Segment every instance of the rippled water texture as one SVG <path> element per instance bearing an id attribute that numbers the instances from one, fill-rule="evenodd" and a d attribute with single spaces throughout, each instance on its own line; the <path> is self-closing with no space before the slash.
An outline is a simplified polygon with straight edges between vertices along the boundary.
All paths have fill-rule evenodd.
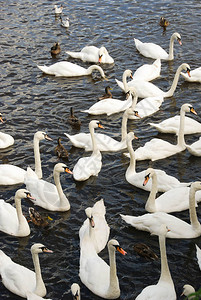
<path id="1" fill-rule="evenodd" d="M 29 165 L 34 168 L 32 135 L 38 130 L 44 130 L 53 138 L 54 142 L 42 141 L 40 148 L 44 178 L 53 183 L 53 167 L 59 161 L 53 152 L 59 136 L 63 137 L 63 143 L 70 153 L 68 164 L 71 171 L 79 157 L 83 156 L 83 150 L 73 148 L 63 133 L 67 132 L 73 134 L 79 132 L 67 123 L 71 105 L 82 122 L 80 131 L 88 133 L 88 122 L 94 118 L 85 114 L 81 111 L 87 109 L 102 95 L 107 84 L 113 88 L 113 97 L 124 100 L 124 96 L 114 79 L 121 79 L 125 69 L 133 70 L 145 63 L 152 63 L 153 60 L 141 56 L 135 49 L 133 38 L 135 37 L 143 41 L 151 41 L 161 45 L 164 49 L 168 50 L 170 35 L 177 30 L 182 36 L 182 48 L 175 42 L 175 59 L 171 62 L 162 62 L 161 77 L 154 83 L 166 92 L 171 84 L 177 67 L 185 61 L 193 69 L 200 66 L 201 35 L 200 30 L 201 12 L 200 1 L 127 1 L 90 1 L 79 1 L 75 0 L 63 2 L 64 10 L 63 17 L 70 17 L 70 26 L 67 30 L 60 26 L 60 20 L 55 18 L 52 1 L 5 1 L 1 2 L 0 26 L 1 30 L 1 112 L 6 122 L 1 125 L 1 131 L 13 135 L 15 143 L 11 148 L 0 152 L 0 162 L 13 164 L 25 168 Z M 125 179 L 125 174 L 128 164 L 128 159 L 119 153 L 103 153 L 103 165 L 98 177 L 79 184 L 68 174 L 61 174 L 62 186 L 71 204 L 71 211 L 64 213 L 47 213 L 53 220 L 49 229 L 41 229 L 30 223 L 31 235 L 26 238 L 14 238 L 0 232 L 0 248 L 16 262 L 33 269 L 30 248 L 34 242 L 41 242 L 54 251 L 54 254 L 40 255 L 40 259 L 43 276 L 48 292 L 47 297 L 55 300 L 64 299 L 71 299 L 70 287 L 73 282 L 80 283 L 82 299 L 101 299 L 94 295 L 81 283 L 78 275 L 79 269 L 79 229 L 85 219 L 84 209 L 94 204 L 97 199 L 104 198 L 107 211 L 106 218 L 111 229 L 110 238 L 116 238 L 127 252 L 125 257 L 117 253 L 117 266 L 121 292 L 121 299 L 134 299 L 145 286 L 157 283 L 160 275 L 160 260 L 151 262 L 140 257 L 133 250 L 134 243 L 143 242 L 148 245 L 159 255 L 158 238 L 144 232 L 138 231 L 121 221 L 119 214 L 141 215 L 145 212 L 144 205 L 149 193 L 130 186 Z M 85 67 L 90 65 L 78 60 L 69 59 L 65 51 L 79 51 L 86 45 L 105 46 L 115 61 L 115 65 L 103 65 L 108 81 L 101 79 L 98 73 L 88 77 L 78 78 L 56 78 L 52 76 L 43 75 L 36 65 L 50 64 L 63 60 L 69 60 Z M 158 136 L 174 143 L 175 136 L 158 134 L 148 123 L 163 120 L 178 113 L 182 104 L 189 101 L 199 114 L 194 118 L 200 122 L 200 104 L 201 84 L 185 83 L 181 77 L 173 97 L 167 99 L 156 114 L 140 121 L 128 121 L 128 131 L 134 130 L 139 139 L 135 142 L 134 149 L 142 145 L 152 137 Z M 197 289 L 200 287 L 201 275 L 195 256 L 195 243 L 201 247 L 201 238 L 186 240 L 167 240 L 167 252 L 169 265 L 179 300 L 184 283 L 189 283 Z M 200 180 L 201 159 L 191 156 L 185 151 L 177 155 L 151 164 L 155 168 L 160 168 L 182 181 L 191 181 Z M 110 117 L 103 116 L 97 117 L 105 126 L 105 133 L 120 139 L 121 121 L 122 114 L 116 114 Z M 13 204 L 15 191 L 21 186 L 12 186 L 8 187 L 0 187 L 1 197 Z M 0 283 L 0 299 L 21 299 L 12 294 Z M 61 42 L 61 54 L 54 58 L 50 56 L 50 49 L 55 41 Z M 159 25 L 160 16 L 166 17 L 170 23 L 165 33 Z M 149 165 L 148 161 L 137 162 L 137 170 L 146 169 Z M 185 140 L 189 144 L 197 140 L 199 135 L 188 135 Z M 189 222 L 188 210 L 175 215 Z M 28 207 L 32 204 L 24 201 L 22 205 L 24 214 L 28 217 Z M 108 262 L 107 247 L 99 255 Z M 196 211 L 201 219 L 200 206 Z M 39 207 L 37 211 L 44 212 Z"/>

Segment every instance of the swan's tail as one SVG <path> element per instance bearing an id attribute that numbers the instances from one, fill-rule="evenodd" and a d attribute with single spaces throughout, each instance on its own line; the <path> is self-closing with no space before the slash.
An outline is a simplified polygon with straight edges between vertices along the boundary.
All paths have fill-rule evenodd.
<path id="1" fill-rule="evenodd" d="M 93 209 L 93 214 L 98 214 L 104 216 L 106 212 L 105 206 L 104 204 L 104 200 L 102 199 L 98 201 L 94 204 Z"/>
<path id="2" fill-rule="evenodd" d="M 135 38 L 134 39 L 135 45 L 137 49 L 138 49 L 138 47 L 143 43 L 141 41 Z"/>
<path id="3" fill-rule="evenodd" d="M 80 54 L 81 53 L 77 52 L 66 51 L 66 53 L 70 56 L 74 58 L 80 58 Z"/>
<path id="4" fill-rule="evenodd" d="M 46 65 L 42 66 L 37 65 L 38 68 L 43 72 L 47 74 L 50 74 L 51 76 L 51 73 L 49 73 L 49 67 L 45 66 Z"/>
<path id="5" fill-rule="evenodd" d="M 149 125 L 155 128 L 159 131 L 160 131 L 159 128 L 160 130 L 160 126 L 158 124 L 152 123 L 151 122 L 147 124 L 149 124 Z"/>

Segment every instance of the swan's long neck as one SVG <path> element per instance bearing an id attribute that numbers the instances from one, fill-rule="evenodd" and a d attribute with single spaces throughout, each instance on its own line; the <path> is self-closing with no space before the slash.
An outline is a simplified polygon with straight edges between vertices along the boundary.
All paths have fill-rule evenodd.
<path id="1" fill-rule="evenodd" d="M 134 150 L 132 146 L 132 140 L 129 140 L 127 144 L 127 146 L 130 156 L 130 162 L 129 166 L 127 170 L 127 172 L 135 174 L 136 172 L 136 165 L 135 154 Z"/>
<path id="2" fill-rule="evenodd" d="M 165 97 L 172 97 L 176 88 L 178 83 L 179 77 L 181 71 L 181 67 L 179 67 L 176 72 L 174 78 L 171 88 L 165 93 Z"/>
<path id="3" fill-rule="evenodd" d="M 196 228 L 200 228 L 201 225 L 198 220 L 195 206 L 195 196 L 196 190 L 191 188 L 189 192 L 189 206 L 190 220 L 192 227 L 196 229 Z"/>
<path id="4" fill-rule="evenodd" d="M 185 116 L 185 112 L 181 107 L 180 114 L 180 122 L 178 135 L 177 142 L 178 146 L 186 148 L 185 147 L 184 131 Z"/>
<path id="5" fill-rule="evenodd" d="M 60 180 L 60 172 L 56 171 L 55 170 L 53 174 L 54 178 L 54 181 L 56 186 L 60 201 L 60 207 L 66 207 L 68 204 L 69 203 L 63 191 Z"/>
<path id="6" fill-rule="evenodd" d="M 97 143 L 94 132 L 94 128 L 92 127 L 89 128 L 89 129 L 91 136 L 92 144 L 93 154 L 98 154 L 100 152 L 98 148 Z"/>
<path id="7" fill-rule="evenodd" d="M 38 254 L 34 253 L 32 255 L 35 271 L 36 277 L 36 287 L 34 291 L 34 293 L 42 297 L 46 295 L 46 288 L 44 283 L 42 277 L 40 266 Z"/>
<path id="8" fill-rule="evenodd" d="M 172 278 L 170 272 L 168 264 L 166 250 L 166 246 L 165 241 L 166 239 L 164 235 L 159 235 L 160 254 L 161 256 L 161 275 L 159 281 L 171 282 L 173 284 Z"/>
<path id="9" fill-rule="evenodd" d="M 39 146 L 39 142 L 38 138 L 34 137 L 34 150 L 35 166 L 35 172 L 39 179 L 41 179 L 43 174 L 42 173 L 41 161 L 40 154 Z"/>
<path id="10" fill-rule="evenodd" d="M 90 75 L 93 71 L 94 70 L 98 70 L 103 78 L 105 78 L 105 75 L 103 70 L 100 66 L 96 65 L 93 65 L 89 67 L 86 71 L 87 75 Z"/>
<path id="11" fill-rule="evenodd" d="M 173 35 L 170 40 L 169 47 L 169 60 L 173 60 L 174 58 L 173 47 L 174 49 L 174 41 L 175 39 Z"/>
<path id="12" fill-rule="evenodd" d="M 117 275 L 116 266 L 116 254 L 115 249 L 110 249 L 109 247 L 109 256 L 110 272 L 110 280 L 108 292 L 117 291 L 118 288 L 119 290 L 119 283 Z"/>
<path id="13" fill-rule="evenodd" d="M 17 232 L 18 234 L 19 235 L 24 232 L 25 229 L 28 229 L 29 231 L 29 227 L 27 222 L 24 216 L 23 216 L 21 204 L 21 198 L 16 196 L 15 197 L 15 203 L 17 215 L 19 223 Z"/>
<path id="14" fill-rule="evenodd" d="M 145 206 L 145 209 L 150 212 L 155 212 L 156 210 L 156 206 L 155 202 L 157 191 L 157 176 L 154 172 L 152 175 L 152 187 L 148 198 Z"/>
<path id="15" fill-rule="evenodd" d="M 124 91 L 127 92 L 129 90 L 127 81 L 127 77 L 128 77 L 126 73 L 123 73 L 122 80 L 124 88 Z"/>
<path id="16" fill-rule="evenodd" d="M 126 111 L 125 111 L 122 118 L 122 122 L 121 133 L 121 142 L 122 142 L 126 139 L 127 135 L 127 129 L 128 115 Z"/>

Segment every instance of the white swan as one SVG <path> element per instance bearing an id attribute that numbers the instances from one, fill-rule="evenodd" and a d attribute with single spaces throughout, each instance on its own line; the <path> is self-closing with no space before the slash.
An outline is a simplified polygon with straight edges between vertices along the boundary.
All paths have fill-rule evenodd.
<path id="1" fill-rule="evenodd" d="M 105 78 L 105 75 L 103 70 L 100 66 L 96 65 L 92 65 L 89 67 L 87 69 L 76 64 L 74 64 L 70 62 L 65 61 L 61 61 L 49 66 L 50 67 L 43 65 L 45 66 L 37 66 L 40 70 L 46 74 L 50 75 L 54 75 L 58 77 L 60 76 L 67 77 L 81 76 L 90 75 L 94 70 L 98 70 L 103 78 Z"/>
<path id="2" fill-rule="evenodd" d="M 142 292 L 134 299 L 139 300 L 163 300 L 161 299 L 170 300 L 176 300 L 176 294 L 174 285 L 169 268 L 168 263 L 166 251 L 166 247 L 165 242 L 168 229 L 165 224 L 160 225 L 159 238 L 160 253 L 161 259 L 161 272 L 159 280 L 157 284 L 148 286 L 142 290 Z"/>
<path id="3" fill-rule="evenodd" d="M 59 8 L 57 5 L 54 5 L 55 14 L 61 14 L 63 10 L 63 6 L 61 4 Z"/>
<path id="4" fill-rule="evenodd" d="M 185 114 L 186 112 L 190 112 L 194 114 L 197 114 L 191 104 L 186 103 L 181 106 L 180 113 L 180 123 L 178 135 L 177 140 L 177 144 L 172 144 L 164 140 L 156 138 L 154 138 L 148 142 L 145 143 L 145 145 L 136 149 L 135 154 L 136 160 L 144 160 L 148 159 L 153 161 L 165 158 L 173 155 L 177 153 L 181 152 L 186 149 L 186 146 L 184 136 L 184 132 Z"/>
<path id="5" fill-rule="evenodd" d="M 201 136 L 198 141 L 195 142 L 190 145 L 186 145 L 186 148 L 192 155 L 197 156 L 201 156 Z"/>
<path id="6" fill-rule="evenodd" d="M 193 82 L 197 82 L 201 83 L 201 67 L 197 68 L 191 71 L 190 75 L 191 73 L 191 76 L 190 77 L 185 74 L 186 73 L 181 72 L 181 74 L 186 81 Z"/>
<path id="7" fill-rule="evenodd" d="M 198 262 L 198 264 L 201 271 L 201 249 L 196 245 L 195 244 L 196 248 L 196 255 Z"/>
<path id="8" fill-rule="evenodd" d="M 140 172 L 136 172 L 136 166 L 135 153 L 132 146 L 132 141 L 135 137 L 133 132 L 129 132 L 127 136 L 127 146 L 130 156 L 130 163 L 126 171 L 125 177 L 128 182 L 133 185 L 144 190 L 151 191 L 152 187 L 150 180 L 146 185 L 143 185 L 145 174 L 146 176 L 146 170 L 144 170 Z M 165 192 L 173 188 L 178 188 L 181 186 L 186 186 L 189 184 L 187 183 L 180 183 L 179 180 L 174 177 L 167 174 L 166 173 L 166 172 L 159 169 L 154 169 L 157 175 L 158 182 L 157 184 L 159 193 L 160 192 Z"/>
<path id="9" fill-rule="evenodd" d="M 28 191 L 24 189 L 20 189 L 16 191 L 15 196 L 15 204 L 16 208 L 14 208 L 11 204 L 4 201 L 5 200 L 0 200 L 0 231 L 4 232 L 11 235 L 21 237 L 28 236 L 30 233 L 30 229 L 27 221 L 22 212 L 21 201 L 22 198 L 35 200 L 34 199 Z"/>
<path id="10" fill-rule="evenodd" d="M 24 177 L 26 173 L 27 172 L 23 169 L 19 167 L 13 165 L 7 164 L 3 164 L 1 165 L 0 166 L 0 185 L 10 185 L 19 184 L 24 182 Z M 47 140 L 52 140 L 45 132 L 39 131 L 34 134 L 33 145 L 34 143 L 34 150 L 35 168 L 35 172 L 39 178 L 42 178 L 42 172 L 40 155 L 39 144 L 40 140 L 46 139 Z"/>
<path id="11" fill-rule="evenodd" d="M 55 184 L 55 185 L 44 180 L 38 178 L 31 168 L 28 167 L 27 170 L 24 181 L 28 190 L 32 193 L 32 195 L 35 199 L 34 204 L 44 208 L 48 210 L 55 211 L 66 211 L 70 209 L 70 204 L 62 189 L 62 187 L 60 181 L 60 173 L 62 172 L 66 172 L 70 174 L 72 174 L 72 172 L 68 169 L 66 165 L 62 163 L 57 163 L 54 167 L 53 173 Z"/>
<path id="12" fill-rule="evenodd" d="M 48 298 L 43 298 L 39 296 L 32 292 L 27 292 L 26 297 L 27 295 L 27 300 L 53 300 L 49 298 L 47 299 Z"/>
<path id="13" fill-rule="evenodd" d="M 126 140 L 127 132 L 127 124 L 128 118 L 134 115 L 138 116 L 138 113 L 131 108 L 128 108 L 123 114 L 122 120 L 121 131 L 121 141 L 117 141 L 117 140 L 105 134 L 97 133 L 93 134 L 96 138 L 96 140 L 97 146 L 100 151 L 107 151 L 114 152 L 122 150 L 127 148 Z M 70 140 L 72 144 L 76 147 L 85 149 L 85 151 L 92 151 L 93 147 L 92 146 L 92 141 L 90 133 L 81 133 L 73 135 L 70 135 L 66 133 L 64 133 Z"/>
<path id="14" fill-rule="evenodd" d="M 188 74 L 190 77 L 190 68 L 188 64 L 184 63 L 178 67 L 178 68 L 175 74 L 174 79 L 170 88 L 167 92 L 162 91 L 162 90 L 155 85 L 153 83 L 142 80 L 134 80 L 127 83 L 127 70 L 125 70 L 122 77 L 123 79 L 123 83 L 115 79 L 120 88 L 125 92 L 127 92 L 132 88 L 134 88 L 139 98 L 153 97 L 157 96 L 161 96 L 165 98 L 168 97 L 172 97 L 177 86 L 179 78 L 179 76 L 182 70 L 185 70 Z M 133 84 L 128 84 L 131 82 Z"/>
<path id="15" fill-rule="evenodd" d="M 70 24 L 68 16 L 64 21 L 62 18 L 63 17 L 60 17 L 61 21 L 61 24 L 59 24 L 63 27 L 67 28 L 71 25 Z"/>
<path id="16" fill-rule="evenodd" d="M 110 230 L 110 229 L 105 218 L 105 214 L 106 212 L 104 203 L 103 198 L 95 203 L 93 207 L 89 207 L 85 209 L 85 212 L 87 216 L 87 218 L 84 222 L 79 231 L 80 243 L 80 248 L 82 248 L 82 242 L 86 234 L 90 237 L 90 238 L 97 253 L 104 249 L 108 241 Z"/>
<path id="17" fill-rule="evenodd" d="M 0 149 L 4 149 L 9 147 L 13 145 L 14 143 L 14 139 L 11 135 L 1 132 L 0 133 Z"/>
<path id="18" fill-rule="evenodd" d="M 154 212 L 159 211 L 170 213 L 171 212 L 177 212 L 189 209 L 189 197 L 190 187 L 185 186 L 181 187 L 177 187 L 169 190 L 158 197 L 156 199 L 156 195 L 158 191 L 157 176 L 157 175 L 154 169 L 150 168 L 148 168 L 145 173 L 145 179 L 143 185 L 146 185 L 149 180 L 152 180 L 152 188 L 146 203 L 145 207 L 146 211 L 150 212 Z M 197 207 L 197 203 L 201 201 L 201 191 L 197 191 L 195 195 L 195 204 Z"/>
<path id="19" fill-rule="evenodd" d="M 85 286 L 95 294 L 105 299 L 117 299 L 120 295 L 120 291 L 116 268 L 116 264 L 115 253 L 117 249 L 121 254 L 125 255 L 126 253 L 120 246 L 117 240 L 112 239 L 108 243 L 108 247 L 110 266 L 103 260 L 99 257 L 95 250 L 89 237 L 86 236 L 83 242 L 83 245 L 81 249 L 79 275 L 82 282 Z"/>
<path id="20" fill-rule="evenodd" d="M 121 215 L 121 218 L 127 223 L 139 230 L 149 231 L 152 234 L 159 235 L 159 229 L 158 229 L 161 224 L 166 224 L 170 230 L 167 234 L 167 238 L 182 238 L 187 239 L 199 237 L 201 234 L 201 225 L 198 220 L 196 212 L 195 203 L 195 195 L 196 191 L 201 190 L 201 182 L 193 182 L 190 189 L 189 196 L 189 204 L 190 220 L 190 224 L 172 215 L 162 212 L 148 213 L 141 216 L 136 217 L 127 215 Z"/>
<path id="21" fill-rule="evenodd" d="M 179 33 L 175 32 L 176 33 L 173 33 L 170 39 L 169 50 L 169 54 L 160 46 L 156 44 L 152 43 L 144 43 L 134 38 L 135 45 L 137 49 L 143 56 L 155 59 L 159 58 L 163 60 L 173 60 L 174 58 L 173 50 L 174 44 L 174 40 L 176 40 L 178 41 L 180 45 L 182 45 L 181 41 L 181 37 Z"/>
<path id="22" fill-rule="evenodd" d="M 191 285 L 187 284 L 186 283 L 183 287 L 183 291 L 181 295 L 182 297 L 183 295 L 187 297 L 189 298 L 188 299 L 188 300 L 192 300 L 196 298 L 194 296 L 190 297 L 188 297 L 190 294 L 196 293 L 195 292 L 194 286 L 193 288 Z"/>
<path id="23" fill-rule="evenodd" d="M 76 283 L 73 283 L 71 286 L 71 292 L 74 300 L 80 300 L 81 298 L 80 290 L 80 286 Z"/>
<path id="24" fill-rule="evenodd" d="M 34 263 L 35 273 L 27 268 L 12 261 L 10 257 L 5 254 L 1 249 L 0 252 L 0 273 L 4 286 L 13 293 L 26 299 L 28 292 L 32 292 L 39 296 L 44 297 L 46 294 L 46 288 L 42 278 L 39 260 L 38 254 L 44 252 L 52 253 L 52 251 L 46 248 L 43 244 L 37 243 L 31 247 L 32 258 Z"/>
<path id="25" fill-rule="evenodd" d="M 102 166 L 102 156 L 97 144 L 96 138 L 94 134 L 94 129 L 98 127 L 103 128 L 99 121 L 95 120 L 92 120 L 89 124 L 89 129 L 91 137 L 92 143 L 92 152 L 91 156 L 87 157 L 83 157 L 78 160 L 73 169 L 73 175 L 74 179 L 78 181 L 82 181 L 86 180 L 91 176 L 98 176 Z"/>
<path id="26" fill-rule="evenodd" d="M 110 64 L 114 63 L 114 59 L 110 56 L 106 48 L 103 46 L 99 48 L 95 46 L 86 46 L 79 52 L 66 51 L 67 54 L 72 57 L 75 58 L 81 59 L 82 61 L 87 62 L 85 61 L 96 63 L 106 63 Z"/>
<path id="27" fill-rule="evenodd" d="M 160 76 L 161 68 L 161 62 L 160 58 L 158 58 L 151 64 L 145 64 L 141 66 L 134 72 L 133 79 L 134 80 L 138 79 L 146 81 L 151 81 L 159 77 Z"/>

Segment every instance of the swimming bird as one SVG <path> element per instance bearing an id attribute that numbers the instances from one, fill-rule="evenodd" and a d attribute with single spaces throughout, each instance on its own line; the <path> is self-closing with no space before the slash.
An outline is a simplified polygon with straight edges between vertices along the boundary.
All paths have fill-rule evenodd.
<path id="1" fill-rule="evenodd" d="M 80 286 L 76 283 L 73 283 L 71 286 L 71 292 L 74 300 L 80 300 L 81 298 L 80 290 Z"/>
<path id="2" fill-rule="evenodd" d="M 134 38 L 135 45 L 137 49 L 143 56 L 155 59 L 157 59 L 159 58 L 163 60 L 173 60 L 174 58 L 173 50 L 174 44 L 174 40 L 176 40 L 178 41 L 180 45 L 182 45 L 181 38 L 180 34 L 176 32 L 174 33 L 173 33 L 170 39 L 169 50 L 169 54 L 160 46 L 156 44 L 152 43 L 144 43 L 139 40 Z"/>
<path id="3" fill-rule="evenodd" d="M 149 260 L 157 260 L 158 258 L 158 257 L 151 248 L 147 245 L 143 243 L 136 243 L 133 248 L 135 252 L 136 252 L 141 256 Z"/>
<path id="4" fill-rule="evenodd" d="M 109 98 L 113 98 L 111 91 L 112 89 L 111 90 L 110 86 L 106 86 L 105 89 L 105 94 L 97 99 L 99 100 L 108 99 Z"/>
<path id="5" fill-rule="evenodd" d="M 166 29 L 167 25 L 168 27 L 169 25 L 170 24 L 168 20 L 167 20 L 163 17 L 161 17 L 159 23 L 159 25 L 165 29 Z"/>
<path id="6" fill-rule="evenodd" d="M 201 156 L 201 138 L 200 136 L 199 140 L 198 140 L 190 145 L 186 145 L 186 149 L 190 152 L 191 155 L 197 156 Z"/>
<path id="7" fill-rule="evenodd" d="M 67 121 L 68 121 L 69 124 L 73 127 L 80 128 L 81 124 L 81 122 L 78 117 L 74 115 L 74 110 L 72 106 L 70 109 L 70 116 L 69 116 Z"/>
<path id="8" fill-rule="evenodd" d="M 49 221 L 47 220 L 52 220 L 49 216 L 45 217 L 43 217 L 38 211 L 37 212 L 35 208 L 31 207 L 29 207 L 29 215 L 31 220 L 34 224 L 35 225 L 41 227 L 45 227 L 49 225 Z"/>
<path id="9" fill-rule="evenodd" d="M 61 25 L 63 27 L 67 28 L 71 25 L 70 24 L 68 16 L 64 21 L 60 15 Z"/>
<path id="10" fill-rule="evenodd" d="M 57 15 L 62 13 L 63 9 L 63 7 L 61 4 L 59 8 L 57 5 L 54 5 L 55 14 Z"/>
<path id="11" fill-rule="evenodd" d="M 60 53 L 61 51 L 60 44 L 57 42 L 55 43 L 54 44 L 51 48 L 51 53 L 52 55 L 56 55 Z"/>
<path id="12" fill-rule="evenodd" d="M 191 75 L 190 77 L 186 75 L 186 73 L 181 72 L 182 77 L 187 81 L 192 82 L 197 82 L 201 83 L 201 67 L 199 67 L 193 70 L 191 70 Z"/>
<path id="13" fill-rule="evenodd" d="M 61 143 L 62 138 L 60 136 L 58 139 L 58 144 L 55 148 L 55 152 L 58 157 L 58 158 L 67 159 L 69 155 L 67 150 L 66 149 Z"/>
<path id="14" fill-rule="evenodd" d="M 195 293 L 195 291 L 194 287 L 190 286 L 192 285 L 186 284 L 183 286 L 183 291 L 181 295 L 181 296 L 185 295 L 184 296 L 188 297 L 188 300 L 192 300 L 196 298 L 194 296 L 190 296 L 190 295 Z"/>

